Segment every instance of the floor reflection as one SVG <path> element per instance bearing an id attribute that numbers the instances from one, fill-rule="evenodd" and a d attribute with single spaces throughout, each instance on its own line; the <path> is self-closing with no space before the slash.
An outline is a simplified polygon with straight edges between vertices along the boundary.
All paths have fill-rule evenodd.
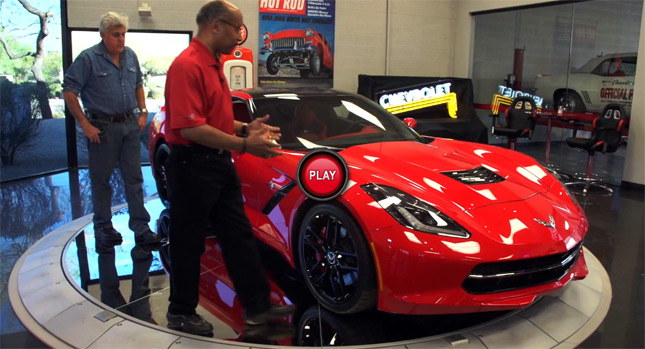
<path id="1" fill-rule="evenodd" d="M 94 233 L 93 224 L 90 224 L 84 229 L 83 234 L 79 234 L 74 243 L 70 244 L 66 252 L 64 262 L 70 274 L 78 285 L 85 289 L 84 285 L 98 282 L 99 276 L 98 260 L 99 254 L 97 253 L 94 241 Z M 115 253 L 115 261 L 118 277 L 127 277 L 131 275 L 133 268 L 133 262 L 131 256 L 131 251 L 135 247 L 134 234 L 129 230 L 128 223 L 129 218 L 127 208 L 125 208 L 114 213 L 112 219 L 113 228 L 122 233 L 123 240 L 122 244 L 114 247 Z M 150 223 L 151 230 L 156 231 L 156 221 L 154 217 L 158 217 L 164 207 L 158 199 L 146 201 L 145 206 L 149 213 L 153 218 Z M 161 260 L 157 251 L 153 251 L 150 272 L 163 270 Z M 87 278 L 81 278 L 84 271 L 82 267 L 87 262 Z M 86 254 L 79 254 L 79 244 Z"/>
<path id="2" fill-rule="evenodd" d="M 292 346 L 317 346 L 362 345 L 421 338 L 464 328 L 496 318 L 504 312 L 439 316 L 404 316 L 373 311 L 349 315 L 339 315 L 322 308 L 309 293 L 304 282 L 299 275 L 263 245 L 261 249 L 271 289 L 271 302 L 278 304 L 294 304 L 299 308 L 295 315 L 283 320 L 295 328 L 294 338 L 274 340 L 270 336 L 277 331 L 272 327 L 251 335 L 244 333 L 243 309 L 238 299 L 226 269 L 219 244 L 214 237 L 208 237 L 202 261 L 199 312 L 215 326 L 215 338 L 233 341 Z M 169 290 L 167 275 L 163 272 L 164 265 L 168 265 L 167 254 L 168 245 L 164 245 L 161 250 L 152 252 L 149 261 L 150 285 L 137 272 L 142 266 L 135 253 L 144 252 L 137 249 L 132 234 L 123 234 L 123 244 L 114 248 L 113 260 L 103 254 L 98 255 L 94 245 L 93 227 L 91 223 L 67 249 L 64 262 L 69 273 L 75 276 L 75 282 L 96 298 L 120 311 L 145 321 L 165 327 Z M 165 237 L 168 225 L 168 212 L 158 199 L 146 201 L 146 208 L 154 219 L 150 226 L 153 231 Z M 114 213 L 112 221 L 115 229 L 122 232 L 128 232 L 128 221 L 127 208 Z M 107 275 L 108 280 L 99 281 L 99 268 L 104 268 L 100 275 Z M 128 303 L 124 301 L 124 295 L 133 294 Z M 117 275 L 111 275 L 112 265 L 116 266 Z M 82 265 L 87 265 L 87 272 L 82 271 Z M 110 281 L 121 281 L 116 285 L 111 285 Z M 85 248 L 77 248 L 84 243 Z M 270 326 L 282 326 L 278 323 Z M 141 289 L 144 284 L 149 287 Z"/>
<path id="3" fill-rule="evenodd" d="M 601 262 L 609 274 L 613 287 L 614 296 L 606 320 L 580 347 L 586 348 L 609 347 L 643 347 L 644 281 L 644 199 L 642 190 L 621 188 L 609 196 L 578 197 L 589 218 L 590 227 L 584 244 Z M 14 314 L 7 298 L 7 280 L 15 263 L 26 250 L 51 231 L 91 212 L 89 177 L 86 169 L 8 183 L 1 185 L 0 230 L 0 347 L 45 347 L 26 331 Z M 328 313 L 311 300 L 297 274 L 270 272 L 276 301 L 291 302 L 299 306 L 299 311 L 290 321 L 299 329 L 287 345 L 299 344 L 320 345 L 367 343 L 382 340 L 402 340 L 447 332 L 460 327 L 469 326 L 500 314 L 471 314 L 455 316 L 409 317 L 373 312 L 350 316 L 339 316 Z M 241 314 L 236 307 L 234 294 L 227 283 L 228 278 L 221 267 L 204 269 L 203 299 L 200 311 L 215 325 L 215 337 L 240 341 L 239 324 Z M 74 270 L 76 282 L 80 285 L 84 279 L 89 293 L 100 300 L 100 288 L 98 282 L 98 262 L 94 247 L 92 229 L 90 225 L 67 252 L 65 263 L 70 271 Z M 168 303 L 168 282 L 159 253 L 155 252 L 151 263 L 148 298 L 152 320 L 162 327 L 166 325 L 165 315 Z M 123 221 L 124 244 L 115 250 L 115 261 L 120 279 L 120 290 L 126 297 L 130 295 L 130 275 L 132 271 L 131 250 L 134 246 L 132 235 Z M 155 199 L 146 203 L 152 217 L 151 228 L 157 232 L 157 220 L 164 207 Z M 148 197 L 156 193 L 156 187 L 149 168 L 144 166 L 144 195 Z M 610 171 L 608 178 L 619 179 L 622 166 L 600 164 L 600 159 L 612 157 L 608 155 L 600 158 L 596 164 L 599 171 Z M 563 163 L 576 163 L 583 167 L 587 155 L 565 150 Z M 266 253 L 267 270 L 285 270 L 279 262 Z M 113 206 L 121 205 L 126 201 L 121 187 L 116 187 Z M 542 158 L 545 154 L 538 148 L 534 158 Z M 123 220 L 124 212 L 115 217 L 115 222 Z M 213 265 L 222 265 L 215 259 Z M 211 248 L 217 250 L 215 243 Z"/>

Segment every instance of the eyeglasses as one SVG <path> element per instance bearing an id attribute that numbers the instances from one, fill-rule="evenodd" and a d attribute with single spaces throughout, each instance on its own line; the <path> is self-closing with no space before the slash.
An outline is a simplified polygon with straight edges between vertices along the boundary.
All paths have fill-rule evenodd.
<path id="1" fill-rule="evenodd" d="M 238 26 L 231 23 L 225 20 L 218 18 L 216 19 L 223 23 L 224 23 L 233 27 L 238 34 L 242 32 L 243 28 L 243 26 Z"/>

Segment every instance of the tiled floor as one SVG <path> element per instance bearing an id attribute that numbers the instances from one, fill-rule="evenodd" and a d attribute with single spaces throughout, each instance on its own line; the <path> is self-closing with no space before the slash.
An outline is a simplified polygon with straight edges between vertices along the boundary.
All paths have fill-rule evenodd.
<path id="1" fill-rule="evenodd" d="M 644 191 L 617 187 L 612 195 L 591 195 L 579 198 L 587 213 L 590 223 L 585 245 L 600 261 L 610 276 L 613 289 L 613 298 L 607 317 L 601 325 L 581 346 L 587 348 L 644 347 L 643 329 L 644 325 L 644 263 Z M 50 231 L 79 217 L 89 214 L 89 179 L 86 171 L 73 172 L 2 184 L 1 219 L 0 296 L 1 308 L 0 347 L 6 348 L 21 347 L 43 347 L 44 345 L 26 331 L 17 319 L 7 299 L 7 281 L 13 265 L 23 252 Z M 426 317 L 413 320 L 386 316 L 380 319 L 387 322 L 386 331 L 374 331 L 375 326 L 364 326 L 350 329 L 355 336 L 365 335 L 365 342 L 374 341 L 373 336 L 388 336 L 387 340 L 397 340 L 429 335 L 476 323 L 496 314 L 479 315 L 475 316 Z M 551 163 L 559 165 L 562 171 L 567 173 L 580 172 L 586 168 L 586 153 L 581 153 L 554 143 L 551 152 Z M 624 148 L 613 154 L 597 154 L 595 169 L 603 175 L 609 183 L 620 184 L 625 153 Z M 152 296 L 150 300 L 154 320 L 163 325 L 167 291 L 163 272 L 151 277 Z M 317 312 L 317 307 L 306 294 L 292 293 L 302 287 L 286 275 L 275 274 L 272 279 L 295 299 L 313 306 L 312 311 Z M 537 144 L 526 145 L 520 144 L 518 150 L 542 160 L 544 156 L 544 145 Z M 148 167 L 143 169 L 145 179 L 144 194 L 149 196 L 157 192 Z M 234 333 L 226 326 L 219 325 L 218 329 L 220 338 L 231 338 Z M 368 319 L 352 318 L 349 324 L 371 323 L 379 317 L 372 314 Z M 117 187 L 114 206 L 124 202 L 124 192 Z M 128 296 L 127 282 L 122 282 L 122 292 Z M 89 283 L 90 292 L 96 294 L 96 284 Z M 158 209 L 153 215 L 153 220 L 160 214 Z"/>

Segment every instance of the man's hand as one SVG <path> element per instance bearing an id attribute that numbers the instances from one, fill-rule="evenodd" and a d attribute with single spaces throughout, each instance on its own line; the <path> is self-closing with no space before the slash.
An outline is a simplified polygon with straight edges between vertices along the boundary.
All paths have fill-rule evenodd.
<path id="1" fill-rule="evenodd" d="M 281 137 L 281 132 L 280 128 L 276 126 L 271 126 L 264 123 L 271 117 L 267 114 L 264 117 L 258 118 L 249 123 L 247 127 L 247 132 L 249 136 L 255 131 L 266 130 L 269 134 L 270 139 L 278 142 Z"/>
<path id="2" fill-rule="evenodd" d="M 281 155 L 283 153 L 279 151 L 280 145 L 274 137 L 274 133 L 270 132 L 268 128 L 263 127 L 250 131 L 246 139 L 247 144 L 246 149 L 247 152 L 253 155 L 264 158 L 270 158 Z"/>
<path id="3" fill-rule="evenodd" d="M 100 143 L 100 140 L 99 135 L 101 131 L 90 123 L 91 122 L 86 122 L 81 128 L 83 132 L 88 138 L 90 142 L 95 143 Z"/>
<path id="4" fill-rule="evenodd" d="M 142 111 L 139 116 L 137 121 L 140 128 L 140 130 L 144 130 L 145 127 L 147 123 L 147 119 L 148 113 L 147 111 Z"/>

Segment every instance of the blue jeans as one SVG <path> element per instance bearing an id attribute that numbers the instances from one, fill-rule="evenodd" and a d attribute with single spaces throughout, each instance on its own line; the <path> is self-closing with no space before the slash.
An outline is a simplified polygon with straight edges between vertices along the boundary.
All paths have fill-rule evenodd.
<path id="1" fill-rule="evenodd" d="M 149 287 L 149 271 L 153 258 L 151 251 L 147 246 L 140 245 L 136 245 L 131 251 L 131 256 L 133 263 L 133 268 L 131 276 L 131 295 L 126 308 L 126 302 L 120 290 L 120 282 L 115 263 L 115 247 L 97 247 L 99 274 L 100 274 L 99 281 L 101 293 L 100 298 L 101 302 L 113 308 L 150 323 L 152 318 L 149 298 L 151 291 Z"/>
<path id="2" fill-rule="evenodd" d="M 112 228 L 111 215 L 113 187 L 110 181 L 113 171 L 117 166 L 122 174 L 129 214 L 129 228 L 137 235 L 146 233 L 149 229 L 150 216 L 144 206 L 142 185 L 143 181 L 140 160 L 140 131 L 137 121 L 134 119 L 127 122 L 115 123 L 94 120 L 90 122 L 100 130 L 100 143 L 88 142 L 89 164 L 91 183 L 93 208 L 94 214 L 93 221 L 96 238 L 100 239 L 104 229 Z"/>

